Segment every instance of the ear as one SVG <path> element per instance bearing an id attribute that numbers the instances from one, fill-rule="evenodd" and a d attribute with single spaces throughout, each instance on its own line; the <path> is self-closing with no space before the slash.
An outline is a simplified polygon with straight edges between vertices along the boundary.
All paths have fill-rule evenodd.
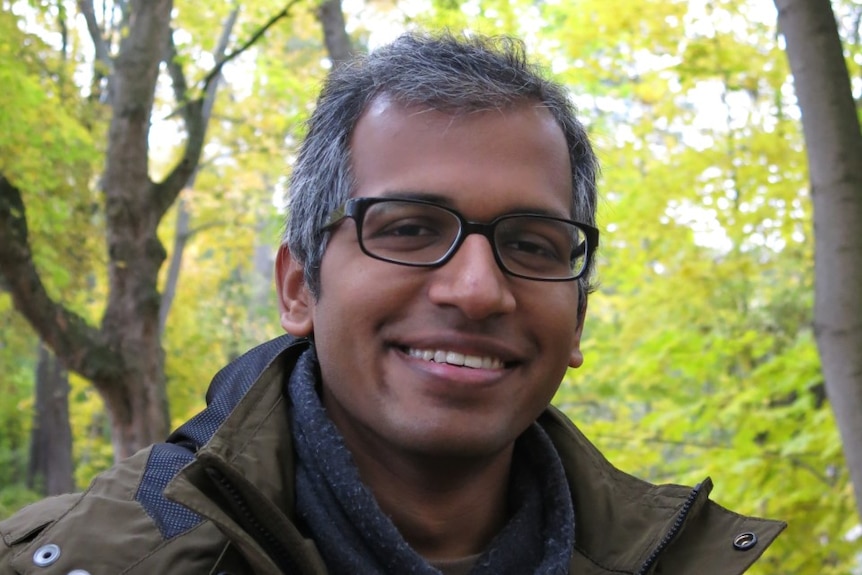
<path id="1" fill-rule="evenodd" d="M 580 343 L 586 314 L 587 304 L 587 297 L 585 291 L 579 288 L 578 323 L 573 340 L 573 345 L 569 360 L 569 367 L 574 368 L 579 368 L 583 363 L 583 355 L 580 349 Z"/>
<path id="2" fill-rule="evenodd" d="M 303 263 L 293 258 L 287 245 L 283 244 L 279 249 L 276 259 L 276 283 L 279 302 L 280 324 L 288 334 L 299 337 L 307 337 L 313 333 L 313 299 L 305 283 Z"/>

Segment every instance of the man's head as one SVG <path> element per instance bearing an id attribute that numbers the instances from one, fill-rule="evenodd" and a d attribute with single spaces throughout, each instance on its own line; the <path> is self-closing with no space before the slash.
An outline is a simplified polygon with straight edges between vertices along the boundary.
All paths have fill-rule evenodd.
<path id="1" fill-rule="evenodd" d="M 399 455 L 473 458 L 506 456 L 516 439 L 548 405 L 568 367 L 581 366 L 580 341 L 586 294 L 575 279 L 590 276 L 585 244 L 594 249 L 595 181 L 596 161 L 585 134 L 560 87 L 541 78 L 525 62 L 519 43 L 408 36 L 333 74 L 324 89 L 291 181 L 290 222 L 276 265 L 283 328 L 296 336 L 313 336 L 321 372 L 323 403 L 354 454 L 390 461 Z M 353 199 L 344 218 L 346 200 Z"/>
<path id="2" fill-rule="evenodd" d="M 359 119 L 373 101 L 383 96 L 406 106 L 425 107 L 455 115 L 485 110 L 504 109 L 528 100 L 539 103 L 551 113 L 565 135 L 571 165 L 572 197 L 570 218 L 595 226 L 597 160 L 584 130 L 562 86 L 546 79 L 527 60 L 520 41 L 509 38 L 458 38 L 451 36 L 404 35 L 393 43 L 333 71 L 327 80 L 312 116 L 291 177 L 289 192 L 289 215 L 283 242 L 287 244 L 293 257 L 304 263 L 306 284 L 314 297 L 320 294 L 320 265 L 326 245 L 325 226 L 334 212 L 351 196 L 354 185 L 351 161 L 350 138 Z M 580 282 L 584 295 L 592 290 L 589 270 Z"/>

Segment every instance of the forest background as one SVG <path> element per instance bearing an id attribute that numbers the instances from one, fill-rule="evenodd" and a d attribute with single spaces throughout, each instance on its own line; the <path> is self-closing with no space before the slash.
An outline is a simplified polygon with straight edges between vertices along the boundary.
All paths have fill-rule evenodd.
<path id="1" fill-rule="evenodd" d="M 786 519 L 791 525 L 752 573 L 837 574 L 860 572 L 860 520 L 815 341 L 813 209 L 800 112 L 774 4 L 763 0 L 468 0 L 366 0 L 214 2 L 169 1 L 157 53 L 139 56 L 154 61 L 154 99 L 138 109 L 141 180 L 150 201 L 122 214 L 116 150 L 123 135 L 117 104 L 137 49 L 154 46 L 128 17 L 139 2 L 3 1 L 0 16 L 0 257 L 0 462 L 0 518 L 47 493 L 79 488 L 119 458 L 200 411 L 209 380 L 224 363 L 279 332 L 271 263 L 284 216 L 284 192 L 297 142 L 323 76 L 352 50 L 368 50 L 412 26 L 519 35 L 556 78 L 569 86 L 603 162 L 599 290 L 591 299 L 584 339 L 585 367 L 568 375 L 555 400 L 617 466 L 650 481 L 694 484 L 711 475 L 717 483 L 712 498 L 745 513 Z M 111 347 L 111 334 L 141 333 L 141 324 L 157 335 L 149 349 L 158 372 L 139 377 L 145 393 L 120 388 L 103 366 L 131 357 Z M 862 3 L 834 0 L 834 9 L 855 101 L 862 97 Z M 123 281 L 139 286 L 130 306 L 148 313 L 136 324 L 118 322 Z M 149 428 L 121 410 L 135 398 L 151 395 Z M 153 279 L 126 277 L 137 244 Z M 148 358 L 142 338 L 116 344 Z M 24 293 L 50 307 L 28 315 Z M 139 241 L 123 230 L 147 227 L 153 232 Z M 29 277 L 26 290 L 15 283 Z"/>

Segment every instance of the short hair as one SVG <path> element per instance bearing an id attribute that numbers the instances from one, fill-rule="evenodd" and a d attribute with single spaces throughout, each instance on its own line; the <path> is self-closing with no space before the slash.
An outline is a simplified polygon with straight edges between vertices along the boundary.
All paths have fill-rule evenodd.
<path id="1" fill-rule="evenodd" d="M 523 102 L 535 101 L 549 110 L 565 135 L 572 169 L 572 189 L 571 218 L 595 226 L 598 162 L 587 135 L 563 86 L 546 78 L 527 58 L 522 41 L 509 37 L 456 36 L 449 33 L 437 35 L 412 32 L 402 35 L 390 44 L 333 69 L 324 84 L 315 109 L 307 123 L 307 133 L 300 147 L 290 180 L 287 224 L 282 242 L 288 244 L 292 257 L 303 263 L 306 286 L 314 298 L 320 295 L 320 267 L 329 233 L 323 230 L 333 212 L 347 201 L 354 186 L 351 167 L 350 139 L 357 122 L 373 100 L 383 95 L 404 106 L 424 106 L 446 113 L 457 113 L 509 108 Z M 579 281 L 583 295 L 593 290 L 590 268 Z"/>

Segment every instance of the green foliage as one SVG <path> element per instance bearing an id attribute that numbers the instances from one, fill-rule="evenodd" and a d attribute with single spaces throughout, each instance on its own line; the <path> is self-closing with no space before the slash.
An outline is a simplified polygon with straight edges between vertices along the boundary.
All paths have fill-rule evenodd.
<path id="1" fill-rule="evenodd" d="M 593 123 L 604 168 L 602 218 L 603 246 L 599 264 L 601 289 L 590 301 L 584 344 L 585 367 L 570 374 L 556 398 L 617 466 L 653 481 L 695 483 L 711 475 L 717 484 L 712 498 L 742 512 L 785 519 L 791 526 L 751 573 L 848 573 L 855 558 L 845 536 L 857 522 L 839 437 L 825 396 L 811 326 L 813 279 L 811 216 L 801 138 L 789 94 L 787 64 L 777 45 L 772 21 L 759 15 L 753 2 L 730 1 L 704 4 L 651 3 L 637 13 L 637 26 L 619 26 L 621 7 L 606 3 L 582 3 L 576 11 L 558 3 L 551 7 L 561 54 L 576 65 L 562 72 L 576 94 L 589 94 L 582 105 Z M 585 31 L 569 41 L 572 28 Z"/>
<path id="2" fill-rule="evenodd" d="M 33 378 L 37 340 L 26 328 L 22 319 L 14 313 L 9 296 L 0 292 L 0 363 L 3 367 L 3 372 L 0 378 L 0 498 L 6 486 L 22 485 L 26 477 L 29 446 L 30 419 L 21 415 L 29 413 L 33 394 Z M 0 500 L 0 509 L 4 504 Z"/>
<path id="3" fill-rule="evenodd" d="M 42 498 L 41 495 L 22 486 L 14 485 L 15 486 L 0 488 L 0 520 L 4 519 L 23 507 Z"/>
<path id="4" fill-rule="evenodd" d="M 39 495 L 25 488 L 29 452 L 30 414 L 33 401 L 33 375 L 35 368 L 38 341 L 27 328 L 22 318 L 14 312 L 9 296 L 0 291 L 0 365 L 4 366 L 0 380 L 0 520 L 17 509 L 38 499 Z"/>
<path id="5" fill-rule="evenodd" d="M 97 282 L 94 272 L 101 257 L 100 220 L 94 216 L 97 200 L 91 188 L 94 169 L 100 157 L 94 139 L 100 128 L 94 120 L 92 104 L 78 95 L 78 88 L 72 80 L 75 70 L 74 63 L 56 50 L 37 34 L 22 32 L 23 22 L 11 12 L 0 12 L 0 81 L 5 87 L 0 96 L 0 172 L 21 190 L 26 206 L 30 241 L 34 257 L 47 289 L 79 314 L 91 318 L 93 299 L 88 292 Z"/>
<path id="6" fill-rule="evenodd" d="M 69 396 L 70 408 L 70 422 L 73 432 L 74 483 L 79 488 L 85 488 L 96 474 L 109 468 L 114 462 L 110 434 L 110 424 L 101 399 L 90 383 L 71 372 L 69 376 L 70 390 Z"/>
<path id="7" fill-rule="evenodd" d="M 9 12 L 0 12 L 0 79 L 5 87 L 0 96 L 0 171 L 23 189 L 55 190 L 69 187 L 68 179 L 77 179 L 81 164 L 85 166 L 92 160 L 93 148 L 90 136 L 75 116 L 76 110 L 65 107 L 61 78 L 68 74 L 63 62 L 36 36 L 22 33 L 17 26 L 17 19 Z M 64 215 L 61 210 L 53 210 L 53 225 L 62 225 Z M 45 74 L 44 67 L 52 68 L 50 75 Z"/>

